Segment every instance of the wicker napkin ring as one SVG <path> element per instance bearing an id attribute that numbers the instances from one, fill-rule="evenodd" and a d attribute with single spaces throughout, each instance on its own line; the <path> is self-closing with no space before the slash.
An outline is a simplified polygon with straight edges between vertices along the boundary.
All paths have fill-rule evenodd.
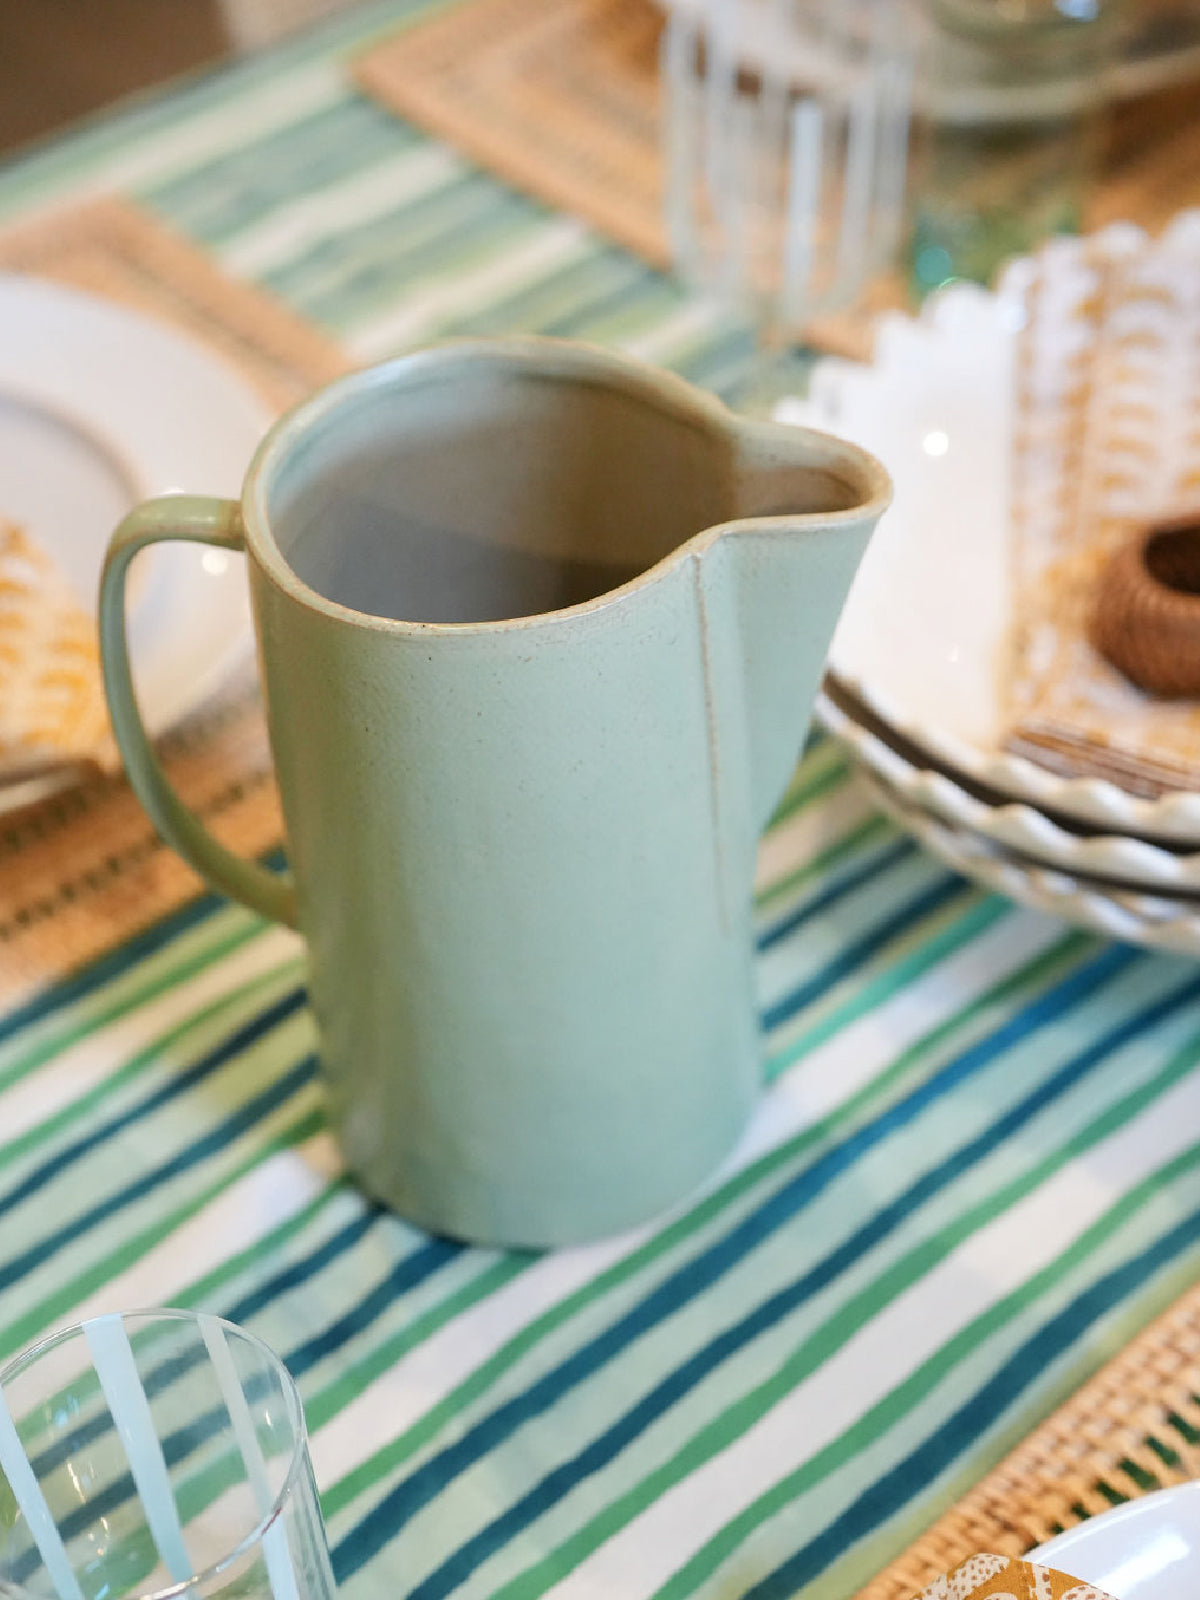
<path id="1" fill-rule="evenodd" d="M 1137 686 L 1162 698 L 1200 698 L 1200 516 L 1199 512 L 1146 525 L 1116 552 L 1101 576 L 1092 623 L 1092 641 L 1101 654 Z"/>
<path id="2" fill-rule="evenodd" d="M 919 1600 L 1052 1600 L 1112 1600 L 1104 1592 L 1087 1583 L 1054 1569 L 1002 1555 L 979 1554 L 962 1563 L 948 1574 L 940 1577 L 924 1590 Z"/>

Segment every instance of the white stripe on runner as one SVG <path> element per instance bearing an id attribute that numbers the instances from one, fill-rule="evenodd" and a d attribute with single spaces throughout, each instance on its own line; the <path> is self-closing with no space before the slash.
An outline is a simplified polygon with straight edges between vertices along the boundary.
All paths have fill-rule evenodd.
<path id="1" fill-rule="evenodd" d="M 755 887 L 760 893 L 849 835 L 869 817 L 878 814 L 878 808 L 860 784 L 849 784 L 839 788 L 836 803 L 804 806 L 765 836 L 759 848 Z"/>
<path id="2" fill-rule="evenodd" d="M 675 311 L 657 320 L 652 328 L 629 338 L 615 341 L 615 346 L 632 358 L 669 365 L 672 358 L 684 352 L 699 340 L 711 334 L 730 315 L 716 299 L 697 298 L 688 300 Z"/>
<path id="3" fill-rule="evenodd" d="M 301 198 L 281 206 L 228 241 L 217 252 L 226 270 L 248 277 L 260 276 L 295 259 L 321 240 L 416 199 L 443 186 L 467 170 L 464 161 L 450 150 L 433 144 L 392 156 L 348 179 L 337 180 L 325 188 L 307 191 Z"/>
<path id="4" fill-rule="evenodd" d="M 515 1334 L 642 1242 L 653 1229 L 645 1228 L 599 1244 L 552 1252 L 491 1295 L 471 1307 L 405 1355 L 313 1435 L 311 1452 L 318 1483 L 326 1488 L 406 1430 Z"/>
<path id="5" fill-rule="evenodd" d="M 257 81 L 236 89 L 229 99 L 191 117 L 173 127 L 156 130 L 150 138 L 134 137 L 131 146 L 119 154 L 110 154 L 99 167 L 94 178 L 71 183 L 72 200 L 81 200 L 91 193 L 136 190 L 156 186 L 195 166 L 206 164 L 315 114 L 351 93 L 343 69 L 335 62 L 318 60 L 272 83 Z"/>
<path id="6" fill-rule="evenodd" d="M 472 1307 L 407 1354 L 326 1424 L 313 1439 L 312 1454 L 321 1485 L 333 1484 L 409 1427 L 525 1326 L 633 1250 L 674 1215 L 696 1203 L 695 1195 L 664 1218 L 613 1241 L 549 1254 L 496 1293 Z M 715 1187 L 739 1167 L 795 1133 L 851 1095 L 953 1008 L 964 1006 L 1063 937 L 1062 924 L 1035 913 L 1013 913 L 924 974 L 920 980 L 812 1052 L 765 1096 L 739 1149 L 705 1188 Z"/>
<path id="7" fill-rule="evenodd" d="M 361 360 L 372 360 L 404 349 L 437 332 L 448 321 L 477 311 L 490 300 L 497 300 L 560 268 L 592 247 L 594 240 L 584 224 L 568 217 L 541 224 L 532 237 L 527 236 L 456 275 L 440 276 L 436 281 L 413 287 L 396 308 L 359 326 L 343 340 L 355 357 Z"/>
<path id="8" fill-rule="evenodd" d="M 771 1487 L 780 1475 L 780 1463 L 798 1461 L 797 1440 L 806 1459 L 839 1435 L 976 1316 L 1047 1265 L 1127 1191 L 1193 1144 L 1200 1124 L 1200 1080 L 1193 1076 L 1169 1089 L 1145 1113 L 1056 1174 L 981 1230 L 876 1316 L 817 1371 L 723 1451 L 659 1497 L 546 1594 L 558 1600 L 597 1600 L 623 1591 L 630 1572 L 637 1572 L 639 1592 L 652 1593 L 717 1531 Z"/>
<path id="9" fill-rule="evenodd" d="M 304 947 L 298 935 L 284 928 L 269 928 L 184 982 L 173 985 L 155 998 L 94 1031 L 0 1094 L 0 1139 L 4 1144 L 44 1121 L 93 1088 L 164 1033 L 250 979 L 263 975 L 300 955 Z"/>
<path id="10" fill-rule="evenodd" d="M 170 1304 L 181 1290 L 221 1265 L 233 1253 L 249 1248 L 316 1198 L 342 1171 L 341 1156 L 331 1134 L 322 1132 L 295 1146 L 274 1154 L 232 1184 L 129 1267 L 60 1318 L 59 1323 L 71 1323 L 116 1310 Z"/>
<path id="11" fill-rule="evenodd" d="M 971 1002 L 1064 938 L 1067 930 L 1061 922 L 1037 912 L 1014 910 L 923 974 L 919 980 L 903 988 L 807 1053 L 783 1074 L 760 1105 L 733 1159 L 742 1165 L 836 1109 L 939 1022 Z"/>

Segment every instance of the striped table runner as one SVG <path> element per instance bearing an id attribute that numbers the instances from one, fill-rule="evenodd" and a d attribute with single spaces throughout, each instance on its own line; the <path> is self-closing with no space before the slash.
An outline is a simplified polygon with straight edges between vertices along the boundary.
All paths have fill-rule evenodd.
<path id="1" fill-rule="evenodd" d="M 763 844 L 758 895 L 759 980 L 770 1089 L 734 1163 L 662 1225 L 593 1247 L 542 1256 L 499 1253 L 433 1240 L 367 1204 L 344 1179 L 323 1119 L 300 942 L 220 900 L 201 900 L 0 1019 L 0 1356 L 52 1326 L 94 1311 L 165 1302 L 214 1310 L 251 1328 L 281 1352 L 303 1389 L 337 1573 L 349 1600 L 650 1596 L 848 1596 L 1195 1275 L 1200 1256 L 1200 974 L 1187 962 L 1102 943 L 989 895 L 944 870 L 873 812 L 835 744 L 815 739 Z M 0 173 L 0 217 L 109 190 L 136 199 L 204 246 L 223 269 L 271 289 L 365 360 L 445 332 L 539 329 L 618 344 L 719 388 L 745 366 L 747 332 L 567 219 L 546 213 L 357 96 L 345 61 L 406 11 L 388 0 L 302 40 L 81 131 Z"/>

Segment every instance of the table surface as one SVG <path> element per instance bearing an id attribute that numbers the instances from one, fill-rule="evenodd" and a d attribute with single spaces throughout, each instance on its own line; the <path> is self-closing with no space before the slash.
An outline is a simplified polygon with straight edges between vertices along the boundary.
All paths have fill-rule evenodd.
<path id="1" fill-rule="evenodd" d="M 159 1303 L 209 1308 L 250 1327 L 282 1353 L 303 1390 L 336 1571 L 348 1597 L 571 1596 L 850 1595 L 1101 1362 L 1196 1278 L 1200 1248 L 1200 978 L 1192 963 L 1105 943 L 1001 900 L 948 872 L 873 812 L 835 743 L 813 741 L 762 849 L 758 894 L 759 980 L 769 1088 L 737 1160 L 662 1224 L 597 1246 L 536 1257 L 433 1240 L 366 1203 L 344 1177 L 324 1120 L 300 940 L 216 899 L 195 900 L 85 969 L 42 987 L 0 1018 L 0 1357 L 83 1313 Z M 107 192 L 134 199 L 200 245 L 224 271 L 268 289 L 366 361 L 448 332 L 549 331 L 619 345 L 719 388 L 746 362 L 747 333 L 568 217 L 547 213 L 361 97 L 345 65 L 356 50 L 416 12 L 391 0 L 354 11 L 315 33 L 90 125 L 0 171 L 0 221 Z"/>

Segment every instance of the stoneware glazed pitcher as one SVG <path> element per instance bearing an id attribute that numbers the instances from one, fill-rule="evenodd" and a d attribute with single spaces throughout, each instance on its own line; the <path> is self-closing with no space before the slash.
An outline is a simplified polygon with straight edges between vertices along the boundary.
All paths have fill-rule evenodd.
<path id="1" fill-rule="evenodd" d="M 756 843 L 795 763 L 835 620 L 889 489 L 884 470 L 864 452 L 818 433 L 740 420 L 677 378 L 576 343 L 519 339 L 448 344 L 342 378 L 281 419 L 249 467 L 241 503 L 175 495 L 142 505 L 114 533 L 101 589 L 101 639 L 112 720 L 135 789 L 165 838 L 216 887 L 305 934 L 329 1109 L 350 1167 L 368 1191 L 427 1229 L 481 1242 L 540 1246 L 589 1239 L 647 1219 L 701 1183 L 737 1141 L 761 1082 L 749 930 Z M 134 702 L 125 635 L 126 569 L 142 547 L 177 538 L 245 551 L 291 870 L 283 877 L 227 852 L 177 799 L 151 751 Z"/>

